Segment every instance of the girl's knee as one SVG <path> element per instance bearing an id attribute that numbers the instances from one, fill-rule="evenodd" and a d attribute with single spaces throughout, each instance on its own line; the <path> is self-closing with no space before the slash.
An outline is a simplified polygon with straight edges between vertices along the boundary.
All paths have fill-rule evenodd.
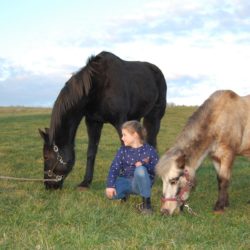
<path id="1" fill-rule="evenodd" d="M 148 173 L 147 174 L 147 169 L 143 166 L 138 166 L 140 167 L 136 167 L 134 175 L 140 177 L 145 177 Z"/>

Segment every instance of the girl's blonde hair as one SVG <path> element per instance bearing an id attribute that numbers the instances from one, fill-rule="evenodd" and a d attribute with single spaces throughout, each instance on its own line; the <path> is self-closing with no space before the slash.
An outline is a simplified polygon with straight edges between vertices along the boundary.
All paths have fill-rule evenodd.
<path id="1" fill-rule="evenodd" d="M 122 126 L 121 129 L 126 129 L 129 133 L 133 133 L 136 132 L 138 134 L 141 141 L 143 144 L 146 140 L 146 131 L 144 127 L 143 127 L 139 121 L 136 120 L 126 121 Z"/>

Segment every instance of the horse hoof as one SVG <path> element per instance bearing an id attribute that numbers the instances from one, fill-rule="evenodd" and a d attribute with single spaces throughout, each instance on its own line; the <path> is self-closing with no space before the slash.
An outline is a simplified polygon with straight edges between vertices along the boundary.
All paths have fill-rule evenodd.
<path id="1" fill-rule="evenodd" d="M 216 210 L 215 209 L 214 214 L 219 214 L 217 215 L 224 214 L 224 210 Z"/>
<path id="2" fill-rule="evenodd" d="M 89 190 L 89 188 L 87 187 L 82 186 L 78 186 L 77 189 L 78 191 L 83 192 Z"/>

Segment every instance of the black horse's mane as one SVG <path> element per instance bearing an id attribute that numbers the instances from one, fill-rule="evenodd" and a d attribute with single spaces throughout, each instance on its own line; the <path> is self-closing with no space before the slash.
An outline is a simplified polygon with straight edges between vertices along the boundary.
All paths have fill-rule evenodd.
<path id="1" fill-rule="evenodd" d="M 52 143 L 54 139 L 56 129 L 61 125 L 62 117 L 71 109 L 76 105 L 77 105 L 83 96 L 88 96 L 90 90 L 92 85 L 92 76 L 96 71 L 97 61 L 97 57 L 93 56 L 90 56 L 87 61 L 86 66 L 85 66 L 71 76 L 71 77 L 65 84 L 65 85 L 60 92 L 54 104 L 51 117 L 50 130 L 49 139 L 50 137 L 50 143 Z"/>

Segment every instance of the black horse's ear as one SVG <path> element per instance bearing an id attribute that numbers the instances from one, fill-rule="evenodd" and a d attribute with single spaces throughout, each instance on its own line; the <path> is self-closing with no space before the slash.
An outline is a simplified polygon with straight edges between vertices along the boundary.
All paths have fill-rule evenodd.
<path id="1" fill-rule="evenodd" d="M 38 130 L 40 135 L 46 144 L 49 140 L 49 132 L 48 134 L 49 129 L 47 128 L 45 128 L 45 131 L 43 131 L 39 128 Z"/>

